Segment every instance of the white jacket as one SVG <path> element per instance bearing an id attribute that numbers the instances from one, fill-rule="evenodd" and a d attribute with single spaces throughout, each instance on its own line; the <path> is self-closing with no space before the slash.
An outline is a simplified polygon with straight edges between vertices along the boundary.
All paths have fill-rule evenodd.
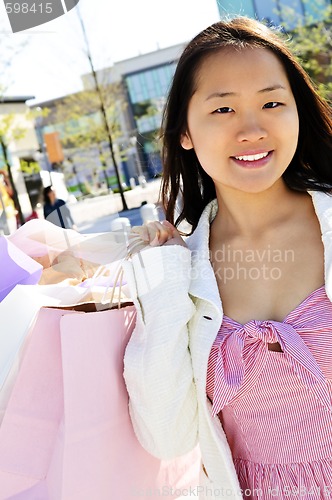
<path id="1" fill-rule="evenodd" d="M 225 497 L 229 499 L 242 498 L 240 488 L 225 434 L 218 418 L 211 415 L 211 405 L 206 395 L 207 363 L 212 344 L 221 325 L 223 314 L 222 306 L 215 276 L 209 260 L 209 240 L 210 224 L 218 211 L 216 199 L 204 209 L 196 229 L 187 240 L 188 249 L 180 246 L 167 246 L 148 249 L 136 255 L 125 265 L 125 273 L 137 311 L 137 324 L 126 350 L 124 375 L 130 399 L 129 408 L 135 432 L 143 447 L 152 454 L 164 460 L 184 454 L 193 448 L 199 440 L 203 463 L 210 479 L 201 474 L 204 487 L 209 486 L 213 493 L 207 494 L 209 499 Z M 325 286 L 328 297 L 332 302 L 332 197 L 320 192 L 310 192 L 321 228 L 325 252 Z"/>

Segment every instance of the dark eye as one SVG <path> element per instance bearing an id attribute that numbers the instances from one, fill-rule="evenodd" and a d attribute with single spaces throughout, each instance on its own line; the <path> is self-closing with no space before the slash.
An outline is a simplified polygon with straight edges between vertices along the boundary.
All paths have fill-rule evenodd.
<path id="1" fill-rule="evenodd" d="M 233 111 L 233 109 L 229 107 L 221 107 L 223 108 L 219 108 L 214 111 L 214 113 L 222 114 L 229 113 Z"/>
<path id="2" fill-rule="evenodd" d="M 270 102 L 266 103 L 263 107 L 269 109 L 277 108 L 278 107 L 282 105 L 282 103 L 278 102 Z"/>

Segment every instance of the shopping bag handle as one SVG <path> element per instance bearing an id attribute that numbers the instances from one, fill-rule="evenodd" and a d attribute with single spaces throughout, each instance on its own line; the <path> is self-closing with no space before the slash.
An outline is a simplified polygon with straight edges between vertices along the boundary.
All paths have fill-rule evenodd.
<path id="1" fill-rule="evenodd" d="M 121 298 L 121 293 L 123 285 L 123 281 L 124 273 L 122 264 L 131 258 L 133 254 L 142 249 L 149 246 L 148 242 L 143 241 L 139 235 L 132 235 L 129 241 L 127 238 L 127 253 L 125 257 L 120 261 L 115 274 L 110 279 L 107 285 L 102 297 L 100 301 L 101 306 L 105 306 L 105 309 L 109 309 L 116 308 L 120 309 L 122 305 Z M 102 277 L 108 269 L 105 265 L 100 265 L 92 277 L 92 286 L 96 279 Z M 112 286 L 111 297 L 107 299 L 107 293 Z M 118 291 L 118 300 L 116 301 L 114 300 L 116 291 Z M 114 283 L 111 285 L 112 281 Z"/>

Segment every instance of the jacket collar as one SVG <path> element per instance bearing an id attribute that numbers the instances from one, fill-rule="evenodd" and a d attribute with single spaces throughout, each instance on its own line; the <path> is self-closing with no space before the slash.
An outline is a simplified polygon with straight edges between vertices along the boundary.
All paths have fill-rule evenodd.
<path id="1" fill-rule="evenodd" d="M 313 204 L 320 224 L 322 237 L 322 241 L 324 245 L 324 270 L 325 286 L 326 294 L 332 303 L 332 196 L 322 192 L 312 191 L 308 191 L 312 198 Z"/>
<path id="2" fill-rule="evenodd" d="M 222 306 L 217 284 L 209 257 L 209 243 L 210 225 L 217 214 L 218 208 L 217 200 L 215 199 L 208 204 L 203 211 L 198 224 L 192 235 L 187 238 L 186 242 L 188 247 L 192 253 L 192 267 L 193 273 L 189 292 L 194 296 L 203 298 L 213 303 L 222 311 Z M 308 191 L 312 198 L 314 208 L 321 227 L 322 239 L 324 246 L 324 267 L 325 287 L 327 295 L 332 303 L 332 196 L 322 192 L 314 191 Z"/>
<path id="3" fill-rule="evenodd" d="M 210 225 L 217 214 L 218 208 L 217 200 L 215 199 L 208 204 L 204 209 L 195 230 L 192 235 L 187 238 L 186 242 L 188 247 L 191 251 L 192 259 L 192 277 L 189 290 L 189 293 L 193 296 L 207 300 L 216 306 L 217 310 L 222 316 L 222 305 L 217 283 L 210 260 L 209 247 Z"/>

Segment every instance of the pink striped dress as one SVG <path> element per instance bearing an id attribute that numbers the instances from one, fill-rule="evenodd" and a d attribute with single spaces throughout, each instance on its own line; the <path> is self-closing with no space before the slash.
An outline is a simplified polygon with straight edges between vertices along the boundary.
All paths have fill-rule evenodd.
<path id="1" fill-rule="evenodd" d="M 225 316 L 210 353 L 207 377 L 207 394 L 212 403 L 213 416 L 220 419 L 228 440 L 244 498 L 255 499 L 323 499 L 332 498 L 332 407 L 331 403 L 332 383 L 332 304 L 326 295 L 324 286 L 313 292 L 281 322 L 252 320 L 243 325 Z M 267 343 L 280 343 L 282 352 L 269 351 Z"/>

